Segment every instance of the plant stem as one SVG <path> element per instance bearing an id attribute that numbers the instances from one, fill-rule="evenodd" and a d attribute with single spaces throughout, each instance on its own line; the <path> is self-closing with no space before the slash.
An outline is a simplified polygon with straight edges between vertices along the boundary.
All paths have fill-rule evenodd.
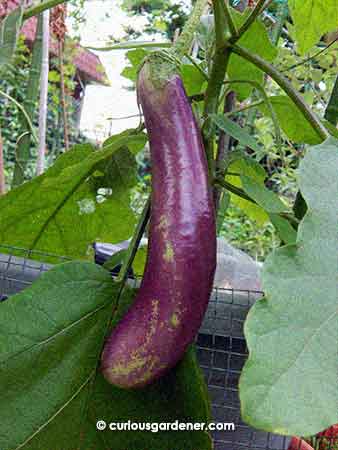
<path id="1" fill-rule="evenodd" d="M 208 0 L 196 0 L 193 10 L 181 33 L 173 47 L 175 54 L 179 56 L 190 53 L 190 51 L 196 29 L 200 21 L 200 18 L 204 11 L 208 3 Z"/>
<path id="2" fill-rule="evenodd" d="M 222 89 L 223 83 L 225 77 L 230 54 L 227 50 L 225 55 L 223 49 L 217 49 L 214 57 L 210 77 L 205 96 L 204 111 L 203 116 L 207 119 L 210 114 L 217 113 L 219 102 L 219 97 Z M 215 134 L 215 126 L 210 121 L 206 120 L 205 125 L 203 129 L 203 137 L 206 154 L 208 162 L 210 176 L 213 178 L 214 174 L 214 151 L 213 142 Z"/>
<path id="3" fill-rule="evenodd" d="M 238 41 L 241 37 L 250 27 L 257 18 L 263 11 L 265 6 L 266 0 L 258 0 L 258 1 L 255 7 L 252 11 L 251 13 L 235 35 L 230 39 L 230 42 L 234 44 L 234 43 Z"/>
<path id="4" fill-rule="evenodd" d="M 86 46 L 84 48 L 89 50 L 100 51 L 108 51 L 124 49 L 150 48 L 169 48 L 173 46 L 174 45 L 170 42 L 160 42 L 160 43 L 145 41 L 147 42 L 139 41 L 126 41 L 128 42 L 124 42 L 104 47 Z"/>
<path id="5" fill-rule="evenodd" d="M 328 50 L 334 44 L 338 41 L 338 36 L 337 38 L 332 41 L 332 42 L 322 49 L 309 57 L 304 59 L 298 63 L 292 65 L 286 68 L 281 70 L 282 73 L 292 70 L 300 66 L 305 64 L 310 61 L 316 58 Z"/>
<path id="6" fill-rule="evenodd" d="M 131 267 L 141 240 L 150 217 L 151 201 L 150 196 L 147 200 L 140 217 L 135 232 L 129 245 L 121 267 L 120 272 L 117 278 L 116 277 L 116 282 L 121 282 L 121 285 L 118 297 L 119 298 L 121 294 L 125 284 L 128 278 L 128 274 Z"/>
<path id="7" fill-rule="evenodd" d="M 205 97 L 204 109 L 203 116 L 207 119 L 210 114 L 217 113 L 219 104 L 219 99 L 226 73 L 230 55 L 230 49 L 226 47 L 227 37 L 225 33 L 227 25 L 227 18 L 222 3 L 225 0 L 213 0 L 215 26 L 216 40 L 216 47 L 212 63 L 211 71 Z M 215 126 L 210 121 L 206 120 L 205 124 L 203 131 L 203 137 L 206 154 L 208 162 L 210 179 L 213 179 L 215 170 L 214 149 Z"/>
<path id="8" fill-rule="evenodd" d="M 249 105 L 244 106 L 237 109 L 235 109 L 225 114 L 226 117 L 231 116 L 248 110 L 259 106 L 264 103 L 264 100 L 260 100 L 255 102 L 249 104 Z"/>
<path id="9" fill-rule="evenodd" d="M 257 204 L 255 200 L 254 200 L 245 193 L 242 189 L 232 185 L 225 180 L 221 178 L 217 178 L 215 181 L 217 185 L 218 184 L 223 188 L 224 188 L 230 192 L 254 204 Z"/>
<path id="10" fill-rule="evenodd" d="M 232 17 L 230 8 L 229 4 L 229 0 L 224 0 L 223 5 L 224 12 L 229 29 L 230 32 L 232 36 L 234 36 L 238 34 L 238 30 L 237 29 L 234 21 Z"/>
<path id="11" fill-rule="evenodd" d="M 216 162 L 215 172 L 216 178 L 220 174 L 224 172 L 224 166 L 229 159 L 229 155 L 231 147 L 232 139 L 230 135 L 221 130 L 219 134 Z M 235 102 L 235 93 L 232 91 L 226 95 L 224 103 L 224 108 L 223 110 L 224 114 L 228 113 L 234 108 Z M 219 208 L 220 201 L 222 189 L 217 186 L 214 186 L 214 201 L 216 212 Z"/>
<path id="12" fill-rule="evenodd" d="M 250 84 L 256 88 L 259 92 L 271 115 L 271 116 L 275 130 L 275 133 L 277 142 L 277 146 L 280 150 L 282 143 L 281 132 L 277 115 L 269 98 L 264 88 L 261 84 L 254 80 L 246 80 L 242 79 L 244 80 L 231 80 L 224 82 L 230 84 L 234 83 L 245 84 L 245 83 Z"/>
<path id="13" fill-rule="evenodd" d="M 188 54 L 185 55 L 196 68 L 200 73 L 206 81 L 209 81 L 209 77 L 207 73 L 200 67 L 193 57 L 192 57 Z"/>
<path id="14" fill-rule="evenodd" d="M 38 142 L 38 139 L 35 132 L 34 127 L 31 121 L 27 112 L 23 106 L 16 100 L 8 94 L 0 90 L 0 96 L 2 96 L 15 104 L 17 107 L 22 113 L 26 119 L 29 127 L 29 131 L 31 134 L 33 138 L 36 143 Z"/>
<path id="15" fill-rule="evenodd" d="M 215 183 L 220 185 L 221 187 L 245 200 L 246 200 L 256 205 L 258 205 L 258 203 L 253 199 L 246 194 L 242 189 L 235 186 L 229 183 L 225 180 L 221 178 L 216 178 Z M 288 213 L 280 213 L 279 216 L 284 218 L 289 221 L 292 226 L 297 227 L 299 223 L 298 216 L 294 217 L 292 214 Z"/>
<path id="16" fill-rule="evenodd" d="M 289 11 L 287 2 L 284 2 L 279 4 L 277 8 L 276 21 L 272 34 L 272 42 L 276 45 L 277 45 L 279 40 L 282 33 L 284 23 L 286 20 L 288 16 Z"/>
<path id="17" fill-rule="evenodd" d="M 306 103 L 301 96 L 288 80 L 272 65 L 256 54 L 252 53 L 237 44 L 231 46 L 232 51 L 253 64 L 263 71 L 268 75 L 283 89 L 298 108 L 305 118 L 316 132 L 321 139 L 324 140 L 330 136 L 329 133 L 325 127 Z"/>
<path id="18" fill-rule="evenodd" d="M 65 3 L 70 0 L 47 0 L 42 3 L 37 5 L 26 9 L 23 14 L 23 21 L 28 19 L 34 16 L 39 14 L 48 9 L 50 9 L 62 3 Z"/>
<path id="19" fill-rule="evenodd" d="M 230 29 L 231 25 L 232 21 L 231 15 L 227 6 L 223 6 L 228 0 L 224 4 L 224 0 L 213 0 L 214 22 L 215 26 L 216 46 L 216 50 L 224 47 L 227 41 L 230 36 Z M 234 24 L 231 26 L 234 27 Z"/>

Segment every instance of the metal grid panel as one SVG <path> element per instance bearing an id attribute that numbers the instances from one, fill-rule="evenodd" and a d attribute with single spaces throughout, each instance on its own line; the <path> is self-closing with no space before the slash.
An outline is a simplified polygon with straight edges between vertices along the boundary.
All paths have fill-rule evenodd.
<path id="1" fill-rule="evenodd" d="M 256 299 L 261 296 L 261 292 L 245 291 L 236 291 L 228 289 L 214 288 L 206 315 L 197 339 L 197 345 L 198 357 L 206 378 L 212 403 L 213 418 L 215 422 L 235 423 L 236 428 L 235 432 L 213 432 L 215 450 L 284 450 L 288 448 L 289 439 L 254 430 L 241 421 L 238 394 L 238 381 L 240 373 L 247 356 L 247 351 L 243 331 L 243 325 L 247 312 Z M 0 246 L 0 299 L 14 294 L 22 290 L 41 275 L 53 266 L 49 263 L 38 262 L 38 258 L 56 263 L 65 262 L 67 258 L 43 254 L 22 249 Z"/>
<path id="2" fill-rule="evenodd" d="M 235 423 L 236 431 L 221 431 L 213 433 L 215 450 L 287 450 L 290 439 L 288 438 L 254 430 L 242 421 L 240 415 L 240 406 L 238 394 L 238 383 L 240 374 L 248 354 L 243 332 L 243 326 L 245 318 L 250 307 L 257 299 L 261 297 L 262 293 L 257 291 L 249 291 L 214 288 L 204 321 L 197 339 L 198 358 L 205 375 L 212 404 L 212 414 L 215 422 L 228 423 Z"/>

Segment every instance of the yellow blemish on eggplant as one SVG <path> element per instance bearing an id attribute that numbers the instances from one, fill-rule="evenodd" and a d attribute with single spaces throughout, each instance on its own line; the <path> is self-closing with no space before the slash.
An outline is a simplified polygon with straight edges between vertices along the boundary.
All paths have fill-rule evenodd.
<path id="1" fill-rule="evenodd" d="M 157 363 L 157 357 L 150 356 L 148 352 L 154 335 L 156 334 L 159 320 L 159 300 L 154 299 L 151 301 L 152 309 L 149 321 L 149 327 L 146 333 L 144 342 L 138 349 L 131 353 L 130 357 L 127 362 L 118 362 L 110 369 L 113 374 L 117 376 L 125 376 L 131 375 L 134 371 L 139 370 L 146 366 L 147 370 L 141 378 L 146 380 L 151 374 L 152 369 Z M 148 353 L 148 356 L 143 355 Z"/>
<path id="2" fill-rule="evenodd" d="M 174 260 L 174 250 L 170 242 L 166 243 L 166 247 L 165 252 L 163 256 L 166 262 L 173 262 Z"/>
<path id="3" fill-rule="evenodd" d="M 152 376 L 154 367 L 155 367 L 158 365 L 159 359 L 158 357 L 154 357 L 152 358 L 148 358 L 147 366 L 149 367 L 147 369 L 144 373 L 144 374 L 139 377 L 138 378 L 138 384 L 141 384 L 147 382 Z"/>
<path id="4" fill-rule="evenodd" d="M 157 326 L 159 314 L 159 300 L 154 299 L 153 301 L 152 299 L 152 310 L 150 320 L 150 324 L 149 331 L 147 332 L 146 343 L 151 337 L 151 336 L 155 334 Z"/>
<path id="5" fill-rule="evenodd" d="M 179 325 L 180 321 L 177 313 L 173 313 L 170 319 L 170 321 L 171 325 L 175 328 Z"/>
<path id="6" fill-rule="evenodd" d="M 166 230 L 169 224 L 168 218 L 164 215 L 163 214 L 160 218 L 159 223 L 157 226 L 158 229 L 161 230 Z"/>
<path id="7" fill-rule="evenodd" d="M 123 363 L 118 363 L 114 365 L 114 366 L 110 368 L 111 373 L 117 376 L 127 376 L 131 374 L 133 372 L 138 369 L 140 369 L 147 364 L 147 362 L 148 358 L 143 358 L 138 355 L 133 355 L 127 364 Z"/>

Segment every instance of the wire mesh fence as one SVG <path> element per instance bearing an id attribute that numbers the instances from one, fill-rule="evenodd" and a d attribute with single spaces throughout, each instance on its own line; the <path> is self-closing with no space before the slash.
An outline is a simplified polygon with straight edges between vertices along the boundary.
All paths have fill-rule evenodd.
<path id="1" fill-rule="evenodd" d="M 290 443 L 290 438 L 275 435 L 256 430 L 248 426 L 241 420 L 238 390 L 239 377 L 248 354 L 243 331 L 243 324 L 249 309 L 262 293 L 257 291 L 234 290 L 214 287 L 207 312 L 196 341 L 198 358 L 206 379 L 211 400 L 213 419 L 215 423 L 229 424 L 234 423 L 235 431 L 213 431 L 214 450 L 288 450 Z M 67 258 L 45 253 L 34 252 L 12 247 L 0 246 L 0 301 L 4 301 L 10 296 L 21 291 L 57 263 L 66 262 Z M 328 446 L 325 450 L 336 448 Z M 49 263 L 39 262 L 40 259 Z M 304 450 L 299 444 L 299 450 Z M 296 446 L 293 450 L 298 450 Z"/>

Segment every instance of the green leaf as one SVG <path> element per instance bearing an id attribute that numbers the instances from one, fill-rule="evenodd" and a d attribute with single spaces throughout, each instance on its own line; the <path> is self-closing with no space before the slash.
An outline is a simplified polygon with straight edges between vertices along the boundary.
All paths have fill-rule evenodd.
<path id="1" fill-rule="evenodd" d="M 84 437 L 80 450 L 94 449 L 99 450 L 117 449 L 138 450 L 144 449 L 177 450 L 185 449 L 190 450 L 212 450 L 212 443 L 208 433 L 200 431 L 162 431 L 158 433 L 135 431 L 125 431 L 113 432 L 108 429 L 101 432 L 94 431 L 97 419 L 102 419 L 108 422 L 150 422 L 158 424 L 165 422 L 208 422 L 210 413 L 205 384 L 203 377 L 197 363 L 194 350 L 191 348 L 181 363 L 172 371 L 168 375 L 146 388 L 134 390 L 123 390 L 110 385 L 99 374 L 96 380 L 93 395 L 88 409 L 90 413 L 84 428 L 89 431 Z M 61 450 L 68 450 L 67 446 Z"/>
<path id="2" fill-rule="evenodd" d="M 1 21 L 0 28 L 0 69 L 5 65 L 11 63 L 16 47 L 20 29 L 22 21 L 23 8 L 20 6 L 13 11 L 9 14 Z"/>
<path id="3" fill-rule="evenodd" d="M 332 136 L 338 139 L 338 129 L 333 125 L 329 122 L 327 120 L 323 119 L 322 122 L 323 124 L 327 129 L 331 136 Z"/>
<path id="4" fill-rule="evenodd" d="M 322 141 L 318 135 L 289 97 L 282 95 L 270 97 L 270 100 L 277 115 L 280 125 L 287 137 L 295 143 L 307 143 L 313 145 L 318 144 Z M 258 106 L 265 115 L 271 115 L 265 104 Z"/>
<path id="5" fill-rule="evenodd" d="M 267 212 L 273 213 L 277 213 L 286 212 L 288 208 L 286 206 L 280 199 L 277 194 L 270 190 L 265 187 L 265 185 L 254 179 L 250 177 L 245 175 L 241 175 L 241 179 L 243 190 L 254 200 Z"/>
<path id="6" fill-rule="evenodd" d="M 294 23 L 296 40 L 300 54 L 303 55 L 315 45 L 326 32 L 337 30 L 338 16 L 337 0 L 289 0 L 289 5 L 292 18 Z"/>
<path id="7" fill-rule="evenodd" d="M 244 146 L 246 146 L 258 153 L 262 150 L 256 141 L 247 131 L 231 120 L 222 114 L 213 114 L 209 116 L 216 125 L 217 127 L 237 140 Z"/>
<path id="8" fill-rule="evenodd" d="M 266 29 L 262 22 L 256 20 L 240 39 L 238 44 L 247 49 L 260 56 L 271 63 L 277 57 L 277 50 L 272 44 Z M 236 55 L 232 53 L 229 61 L 228 74 L 230 79 L 243 80 L 251 80 L 262 84 L 263 80 L 263 72 L 256 68 L 255 66 Z M 244 100 L 251 94 L 253 87 L 246 84 L 234 85 L 233 89 L 237 92 L 240 100 Z M 241 14 L 234 10 L 232 10 L 232 15 L 238 28 L 245 20 L 249 13 Z"/>
<path id="9" fill-rule="evenodd" d="M 0 197 L 1 220 L 0 225 L 0 240 L 2 244 L 64 255 L 75 258 L 88 258 L 88 250 L 94 240 L 114 243 L 129 238 L 134 228 L 135 218 L 129 206 L 130 171 L 135 175 L 135 166 L 131 164 L 131 159 L 126 150 L 121 149 L 131 142 L 144 141 L 144 135 L 122 136 L 99 152 L 95 150 L 89 145 L 80 145 L 59 157 L 53 166 L 42 175 Z M 97 173 L 97 169 L 101 168 L 102 162 L 108 163 L 112 171 L 108 177 L 102 170 Z M 108 195 L 98 196 L 98 188 L 106 189 Z"/>
<path id="10" fill-rule="evenodd" d="M 292 227 L 288 220 L 287 220 L 279 215 L 271 213 L 269 215 L 271 222 L 275 228 L 280 239 L 286 244 L 293 244 L 295 243 L 297 238 L 297 234 L 296 230 Z"/>
<path id="11" fill-rule="evenodd" d="M 225 191 L 224 191 L 221 196 L 220 203 L 217 213 L 217 224 L 216 222 L 217 236 L 221 232 L 222 228 L 225 218 L 226 213 L 230 203 L 230 196 L 229 192 Z"/>
<path id="12" fill-rule="evenodd" d="M 148 139 L 146 134 L 142 132 L 138 132 L 137 130 L 133 129 L 128 129 L 118 134 L 111 136 L 104 141 L 102 146 L 104 148 L 115 143 L 117 141 L 123 137 L 133 136 L 138 135 L 138 139 L 136 140 L 131 139 L 133 140 L 128 141 L 127 146 L 130 151 L 135 155 L 144 148 L 145 145 Z"/>
<path id="13" fill-rule="evenodd" d="M 131 65 L 125 67 L 121 74 L 124 77 L 134 82 L 136 82 L 138 69 L 141 63 L 145 57 L 149 52 L 141 48 L 133 50 L 131 50 L 126 53 L 126 56 L 129 61 Z"/>
<path id="14" fill-rule="evenodd" d="M 299 226 L 296 244 L 284 246 L 270 255 L 265 262 L 262 275 L 265 298 L 255 304 L 249 313 L 245 326 L 245 333 L 249 349 L 249 358 L 243 370 L 240 382 L 240 395 L 243 420 L 256 428 L 287 435 L 307 436 L 312 435 L 338 422 L 338 369 L 337 348 L 338 337 L 337 282 L 338 255 L 337 250 L 338 198 L 338 140 L 331 138 L 322 144 L 309 150 L 300 165 L 299 174 L 300 190 L 308 205 L 308 211 Z"/>
<path id="15" fill-rule="evenodd" d="M 96 424 L 99 419 L 108 422 L 176 422 L 208 422 L 210 415 L 209 404 L 204 381 L 192 347 L 179 365 L 166 376 L 147 388 L 135 390 L 123 390 L 106 383 L 97 368 L 104 337 L 107 331 L 119 285 L 112 282 L 109 272 L 91 263 L 83 262 L 71 262 L 59 265 L 43 275 L 33 285 L 1 304 L 0 327 L 0 393 L 2 401 L 0 405 L 0 418 L 1 422 L 0 445 L 3 450 L 18 448 L 25 450 L 44 450 L 52 448 L 66 450 L 97 450 L 120 449 L 137 450 L 150 448 L 164 450 L 199 449 L 208 450 L 212 448 L 210 437 L 206 432 L 127 432 L 97 431 Z M 133 298 L 133 291 L 127 289 L 125 293 L 127 300 L 126 304 L 130 304 Z"/>
<path id="16" fill-rule="evenodd" d="M 111 314 L 111 306 L 114 296 L 114 287 L 109 273 L 100 267 L 87 262 L 72 262 L 59 265 L 41 276 L 37 282 L 1 304 L 0 327 L 1 350 L 0 355 L 0 393 L 1 397 L 0 414 L 1 425 L 0 446 L 3 450 L 18 448 L 37 450 L 51 448 L 73 449 L 67 441 L 73 439 L 79 440 L 82 420 L 82 414 L 91 381 L 94 377 L 97 363 Z M 43 438 L 49 434 L 50 440 Z"/>
<path id="17" fill-rule="evenodd" d="M 147 247 L 145 246 L 140 246 L 135 256 L 135 258 L 133 262 L 133 268 L 136 275 L 139 276 L 143 275 L 146 263 L 147 255 Z"/>
<path id="18" fill-rule="evenodd" d="M 107 191 L 106 198 L 107 200 L 113 194 L 122 198 L 125 197 L 125 193 L 137 183 L 137 164 L 134 155 L 130 152 L 128 148 L 124 146 L 114 152 L 111 157 L 100 162 L 97 166 L 97 171 L 103 175 L 96 174 L 94 185 L 95 192 L 99 193 L 104 190 L 100 186 L 105 186 Z"/>
<path id="19" fill-rule="evenodd" d="M 239 152 L 237 157 L 236 154 L 228 169 L 229 172 L 238 174 L 240 176 L 226 175 L 226 181 L 237 187 L 242 188 L 241 176 L 246 175 L 263 186 L 266 175 L 264 168 L 255 160 Z M 260 225 L 262 225 L 268 221 L 269 217 L 262 207 L 242 198 L 239 197 L 231 193 L 231 201 L 245 212 L 250 218 L 254 220 Z"/>
<path id="20" fill-rule="evenodd" d="M 202 73 L 195 66 L 191 64 L 183 64 L 180 68 L 180 72 L 185 89 L 188 96 L 191 96 L 199 94 L 202 92 L 202 88 L 206 80 Z"/>

